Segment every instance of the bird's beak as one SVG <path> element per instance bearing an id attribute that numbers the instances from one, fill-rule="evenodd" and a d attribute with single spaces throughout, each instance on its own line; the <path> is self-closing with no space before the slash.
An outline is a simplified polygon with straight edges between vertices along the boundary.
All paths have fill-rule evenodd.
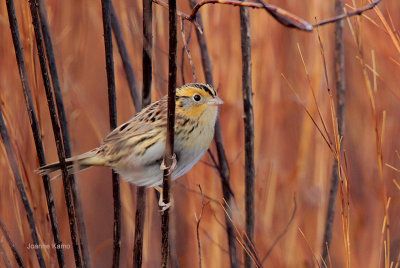
<path id="1" fill-rule="evenodd" d="M 209 106 L 210 105 L 220 105 L 224 103 L 224 101 L 218 97 L 215 97 L 213 98 L 208 101 Z"/>

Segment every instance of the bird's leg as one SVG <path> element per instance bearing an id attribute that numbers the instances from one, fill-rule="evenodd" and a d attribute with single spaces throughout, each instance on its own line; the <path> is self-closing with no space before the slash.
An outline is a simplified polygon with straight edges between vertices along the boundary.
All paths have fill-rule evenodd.
<path id="1" fill-rule="evenodd" d="M 164 170 L 169 168 L 169 173 L 166 175 L 169 175 L 176 169 L 177 165 L 177 163 L 176 154 L 174 153 L 171 158 L 172 159 L 172 163 L 170 167 L 168 167 L 165 165 L 164 158 L 160 166 L 160 170 Z"/>
<path id="2" fill-rule="evenodd" d="M 174 200 L 173 202 L 172 195 L 170 201 L 167 203 L 166 204 L 163 200 L 163 189 L 161 187 L 157 186 L 153 187 L 160 193 L 160 196 L 158 204 L 161 208 L 160 212 L 162 213 L 168 209 L 173 206 Z"/>

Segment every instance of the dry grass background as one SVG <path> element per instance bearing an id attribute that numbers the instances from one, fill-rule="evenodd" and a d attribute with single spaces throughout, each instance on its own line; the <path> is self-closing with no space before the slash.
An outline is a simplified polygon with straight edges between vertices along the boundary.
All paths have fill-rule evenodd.
<path id="1" fill-rule="evenodd" d="M 264 263 L 264 267 L 316 267 L 313 254 L 319 259 L 321 249 L 333 155 L 302 107 L 306 106 L 314 118 L 318 117 L 297 45 L 301 48 L 321 112 L 333 137 L 330 107 L 317 35 L 284 28 L 262 10 L 251 10 L 254 105 L 255 113 L 256 202 L 255 245 L 261 259 L 286 225 L 292 213 L 294 194 L 297 201 L 297 211 L 288 231 Z M 343 140 L 350 188 L 350 257 L 352 267 L 383 267 L 384 245 L 382 233 L 384 214 L 382 192 L 384 184 L 391 199 L 389 210 L 390 226 L 390 255 L 393 262 L 398 259 L 400 248 L 400 190 L 392 181 L 400 179 L 400 174 L 387 165 L 383 165 L 383 185 L 379 175 L 374 124 L 369 97 L 358 56 L 357 46 L 346 20 L 345 25 L 345 50 L 347 89 L 345 132 Z M 100 1 L 60 1 L 46 0 L 62 90 L 67 112 L 74 154 L 82 153 L 98 145 L 108 132 L 107 89 Z M 244 167 L 239 10 L 235 7 L 211 5 L 201 8 L 205 32 L 210 50 L 216 87 L 225 103 L 221 110 L 223 134 L 237 206 L 232 207 L 235 224 L 239 230 L 244 230 Z M 38 164 L 23 98 L 4 1 L 0 2 L 0 100 L 34 213 L 41 241 L 45 244 L 53 243 L 42 180 L 33 171 Z M 359 20 L 349 19 L 355 31 L 359 31 L 365 63 L 375 67 L 376 89 L 373 94 L 379 131 L 384 133 L 382 139 L 383 163 L 400 168 L 399 147 L 400 94 L 399 89 L 400 62 L 399 37 L 395 31 L 396 41 L 392 40 L 376 11 L 372 10 Z M 173 186 L 175 206 L 172 212 L 176 251 L 181 268 L 198 264 L 195 215 L 201 211 L 201 195 L 187 189 L 198 190 L 199 183 L 205 194 L 219 201 L 222 197 L 220 180 L 217 171 L 201 162 Z M 112 260 L 112 229 L 113 219 L 111 171 L 104 168 L 94 168 L 79 174 L 78 181 L 84 212 L 93 267 L 110 267 Z M 28 1 L 16 1 L 16 8 L 29 78 L 41 125 L 47 160 L 55 161 L 57 157 L 35 46 Z M 35 268 L 38 264 L 34 251 L 25 249 L 31 239 L 24 211 L 2 143 L 0 147 L 0 213 L 27 265 Z M 215 201 L 206 206 L 200 226 L 203 267 L 225 267 L 229 264 L 222 206 Z M 167 94 L 168 51 L 167 10 L 154 4 L 154 41 L 153 100 Z M 141 1 L 114 1 L 137 78 L 141 82 L 141 52 L 142 46 Z M 122 234 L 121 267 L 132 266 L 135 200 L 131 185 L 121 180 L 122 208 Z M 160 219 L 153 193 L 149 190 L 145 229 L 144 252 L 144 267 L 160 266 Z M 334 1 L 270 1 L 310 21 L 333 16 Z M 126 121 L 135 113 L 129 93 L 119 55 L 114 44 L 118 114 L 118 123 Z M 344 267 L 346 262 L 340 202 L 337 198 L 331 253 L 332 267 Z M 68 221 L 61 179 L 52 180 L 63 243 L 70 244 Z M 320 33 L 325 48 L 330 85 L 334 91 L 333 62 L 333 24 L 321 28 Z M 384 0 L 378 7 L 391 28 L 400 27 L 400 1 Z M 199 82 L 204 82 L 196 36 L 193 31 L 190 46 Z M 184 66 L 178 66 L 178 85 L 182 84 L 180 69 L 184 68 L 186 82 L 193 81 L 186 54 Z M 44 250 L 45 262 L 57 267 L 55 249 Z M 285 75 L 299 95 L 302 101 L 297 100 L 280 73 Z M 74 264 L 72 248 L 65 251 L 68 268 Z M 189 13 L 188 1 L 179 0 L 178 9 Z M 178 33 L 178 51 L 182 50 L 182 37 Z M 15 264 L 9 248 L 3 243 L 10 260 Z M 368 78 L 373 82 L 375 73 L 368 69 Z M 187 33 L 191 26 L 185 21 Z M 202 161 L 211 162 L 206 155 Z M 183 54 L 178 53 L 179 64 Z"/>

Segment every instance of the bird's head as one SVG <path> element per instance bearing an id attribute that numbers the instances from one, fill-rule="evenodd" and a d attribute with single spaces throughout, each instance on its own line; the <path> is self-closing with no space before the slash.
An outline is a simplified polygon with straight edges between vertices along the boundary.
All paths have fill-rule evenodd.
<path id="1" fill-rule="evenodd" d="M 218 110 L 217 106 L 223 104 L 223 101 L 217 96 L 217 92 L 210 85 L 198 83 L 191 83 L 183 86 L 177 89 L 176 94 L 176 113 L 189 118 L 199 118 L 205 116 L 209 116 L 216 115 Z"/>

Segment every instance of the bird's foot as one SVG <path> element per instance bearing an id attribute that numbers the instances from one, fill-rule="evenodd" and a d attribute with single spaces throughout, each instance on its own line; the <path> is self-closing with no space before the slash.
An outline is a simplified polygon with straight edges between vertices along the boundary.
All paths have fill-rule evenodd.
<path id="1" fill-rule="evenodd" d="M 157 186 L 153 187 L 160 193 L 160 196 L 158 204 L 161 209 L 160 212 L 162 214 L 168 209 L 173 206 L 174 202 L 174 200 L 173 200 L 171 195 L 170 200 L 168 203 L 165 203 L 163 200 L 163 189 L 161 187 Z"/>
<path id="2" fill-rule="evenodd" d="M 164 170 L 168 169 L 169 171 L 167 175 L 169 175 L 176 169 L 177 165 L 176 154 L 174 153 L 171 158 L 172 162 L 170 166 L 168 167 L 165 165 L 164 158 L 160 166 L 160 170 Z"/>

